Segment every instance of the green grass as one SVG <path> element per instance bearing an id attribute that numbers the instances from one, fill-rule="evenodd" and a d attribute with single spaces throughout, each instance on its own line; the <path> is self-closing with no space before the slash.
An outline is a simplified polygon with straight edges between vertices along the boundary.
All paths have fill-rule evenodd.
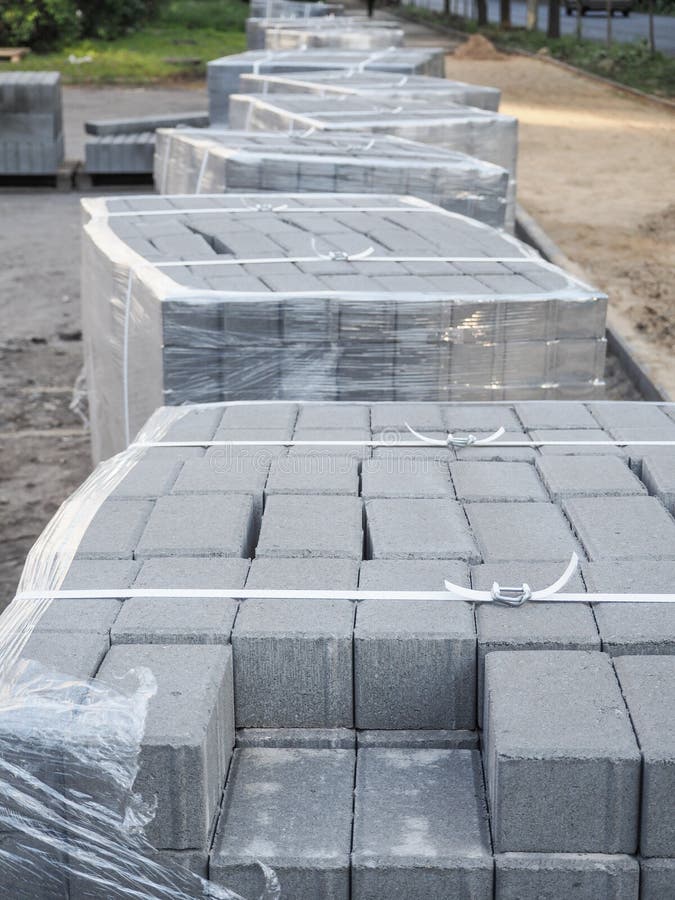
<path id="1" fill-rule="evenodd" d="M 651 54 L 646 41 L 638 41 L 628 44 L 615 43 L 610 48 L 598 42 L 566 36 L 550 41 L 544 33 L 517 28 L 504 31 L 493 25 L 478 29 L 475 23 L 454 15 L 449 17 L 410 6 L 405 6 L 405 15 L 430 24 L 436 22 L 466 33 L 480 32 L 494 42 L 497 47 L 503 50 L 523 50 L 535 53 L 547 50 L 551 56 L 589 72 L 611 79 L 628 86 L 663 97 L 675 97 L 675 59 L 660 53 Z"/>
<path id="2" fill-rule="evenodd" d="M 80 40 L 58 51 L 44 54 L 31 53 L 20 63 L 12 66 L 12 70 L 60 70 L 65 84 L 139 84 L 190 80 L 204 77 L 207 61 L 227 54 L 240 52 L 245 49 L 244 24 L 249 6 L 241 0 L 167 0 L 156 19 L 133 33 L 113 41 Z M 92 62 L 73 64 L 67 60 L 71 54 L 77 57 L 92 56 Z M 191 58 L 200 60 L 196 65 L 190 62 L 166 62 L 166 58 L 181 59 Z"/>

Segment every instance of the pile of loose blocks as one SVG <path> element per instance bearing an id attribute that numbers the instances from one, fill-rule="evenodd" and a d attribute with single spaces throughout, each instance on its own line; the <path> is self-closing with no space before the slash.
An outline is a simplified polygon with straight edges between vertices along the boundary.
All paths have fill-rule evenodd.
<path id="1" fill-rule="evenodd" d="M 276 878 L 288 900 L 675 900 L 675 604 L 663 601 L 675 581 L 675 405 L 602 402 L 606 298 L 511 237 L 515 209 L 516 121 L 497 112 L 499 91 L 445 80 L 442 50 L 398 47 L 399 28 L 338 18 L 340 7 L 271 0 L 251 4 L 250 51 L 208 64 L 209 128 L 172 128 L 169 121 L 92 123 L 100 155 L 116 134 L 152 133 L 156 194 L 84 201 L 83 322 L 94 458 L 107 460 L 73 498 L 29 562 L 57 594 L 30 626 L 21 655 L 94 691 L 116 693 L 126 672 L 149 669 L 157 685 L 144 717 L 133 789 L 153 815 L 144 832 L 166 871 L 136 863 L 120 876 L 102 841 L 91 841 L 61 794 L 69 773 L 47 771 L 38 750 L 57 733 L 14 711 L 0 732 L 1 747 L 33 748 L 39 779 L 60 812 L 51 837 L 58 871 L 0 862 L 0 894 L 20 900 L 95 900 L 105 884 L 105 899 L 216 896 L 221 886 L 253 900 Z M 39 833 L 0 826 L 3 859 L 22 862 Z M 78 794 L 106 805 L 93 788 L 111 771 L 94 760 Z M 535 593 L 555 584 L 575 553 L 580 563 L 563 592 L 541 601 Z M 207 880 L 192 892 L 169 889 L 179 869 Z M 81 873 L 82 855 L 98 878 Z"/>

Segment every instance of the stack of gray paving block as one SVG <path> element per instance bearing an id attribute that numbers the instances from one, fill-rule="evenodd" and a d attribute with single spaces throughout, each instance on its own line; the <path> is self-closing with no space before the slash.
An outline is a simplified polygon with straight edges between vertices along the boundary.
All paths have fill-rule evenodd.
<path id="1" fill-rule="evenodd" d="M 416 74 L 443 77 L 445 53 L 441 48 L 396 48 L 380 50 L 370 53 L 355 51 L 320 49 L 279 52 L 251 50 L 243 53 L 224 57 L 208 62 L 207 77 L 209 97 L 209 116 L 212 124 L 222 124 L 228 122 L 229 98 L 239 90 L 240 75 L 251 73 L 257 74 L 341 70 L 381 71 L 406 75 Z"/>
<path id="2" fill-rule="evenodd" d="M 255 95 L 234 94 L 230 98 L 229 122 L 231 127 L 253 130 L 294 132 L 307 130 L 361 132 L 392 134 L 420 142 L 443 146 L 498 165 L 508 170 L 511 177 L 506 221 L 513 227 L 515 212 L 517 146 L 517 119 L 494 112 L 424 99 L 391 98 L 380 95 L 325 95 L 321 96 L 293 94 Z"/>
<path id="3" fill-rule="evenodd" d="M 64 159 L 64 145 L 60 72 L 2 72 L 0 76 L 0 176 L 43 176 L 56 174 Z"/>
<path id="4" fill-rule="evenodd" d="M 298 23 L 273 24 L 265 27 L 265 49 L 273 51 L 306 50 L 312 48 L 320 48 L 371 52 L 392 47 L 401 47 L 404 42 L 404 31 L 399 28 L 379 27 L 375 24 L 365 28 L 361 23 L 354 23 L 344 17 L 336 19 L 309 20 Z"/>
<path id="5" fill-rule="evenodd" d="M 460 153 L 391 136 L 363 137 L 336 134 L 286 135 L 212 129 L 208 131 L 160 130 L 157 134 L 154 182 L 161 193 L 219 193 L 248 190 L 313 192 L 322 191 L 406 194 L 416 196 L 495 227 L 504 226 L 509 177 L 505 170 Z"/>
<path id="6" fill-rule="evenodd" d="M 631 467 L 631 447 L 585 447 L 585 437 L 611 442 L 611 429 L 675 425 L 675 405 L 596 403 L 386 403 L 220 404 L 161 411 L 153 417 L 154 447 L 137 450 L 84 531 L 62 586 L 72 590 L 108 590 L 119 599 L 55 599 L 38 622 L 22 655 L 74 676 L 113 685 L 127 670 L 147 666 L 158 681 L 145 724 L 135 788 L 158 811 L 146 831 L 162 862 L 179 863 L 246 897 L 260 896 L 265 884 L 260 862 L 274 868 L 285 896 L 389 900 L 398 890 L 412 897 L 466 896 L 472 900 L 670 900 L 675 869 L 672 797 L 675 786 L 675 604 L 639 603 L 643 616 L 658 618 L 660 639 L 616 650 L 597 611 L 614 607 L 633 615 L 624 603 L 571 604 L 527 604 L 519 609 L 426 598 L 424 591 L 443 591 L 444 581 L 488 591 L 494 582 L 543 588 L 558 577 L 574 549 L 583 567 L 567 590 L 608 592 L 672 590 L 664 566 L 675 566 L 675 522 L 655 492 L 650 496 Z M 481 435 L 503 426 L 510 440 L 578 440 L 563 456 L 540 446 L 509 456 L 496 446 L 396 447 L 396 435 L 412 437 L 405 424 L 428 435 Z M 217 445 L 237 441 L 328 441 L 328 447 Z M 124 597 L 127 588 L 185 590 L 185 597 Z M 308 591 L 310 597 L 237 597 L 243 587 L 258 591 Z M 21 859 L 27 851 L 9 831 L 0 841 Z M 632 576 L 615 558 L 633 541 Z M 323 597 L 323 591 L 369 592 L 361 600 Z M 329 443 L 372 439 L 387 444 L 381 448 Z M 660 463 L 675 459 L 675 446 L 659 448 Z M 11 733 L 23 734 L 19 709 L 12 714 Z M 8 896 L 21 895 L 0 866 Z M 222 597 L 197 596 L 218 587 Z"/>
<path id="7" fill-rule="evenodd" d="M 85 171 L 91 175 L 119 175 L 130 174 L 141 175 L 152 174 L 156 139 L 155 133 L 158 128 L 183 127 L 201 128 L 208 126 L 209 121 L 207 112 L 150 116 L 137 118 L 92 120 L 84 124 L 88 136 L 85 145 Z"/>
<path id="8" fill-rule="evenodd" d="M 265 19 L 302 19 L 315 16 L 340 15 L 344 8 L 342 4 L 334 3 L 327 3 L 322 0 L 309 0 L 305 3 L 300 0 L 251 0 L 249 7 L 251 17 Z"/>
<path id="9" fill-rule="evenodd" d="M 315 16 L 270 18 L 247 18 L 246 25 L 247 49 L 251 50 L 270 49 L 282 49 L 274 46 L 276 36 L 283 30 L 319 33 L 324 29 L 329 30 L 334 41 L 341 30 L 348 30 L 353 38 L 358 34 L 365 37 L 375 33 L 381 41 L 380 47 L 403 44 L 402 35 L 388 43 L 384 34 L 400 31 L 399 23 L 385 20 L 369 21 L 360 16 L 343 16 L 339 10 L 337 19 L 332 11 L 319 17 Z M 369 42 L 345 47 L 343 49 L 371 49 Z M 268 41 L 268 34 L 272 34 L 272 41 Z"/>
<path id="10" fill-rule="evenodd" d="M 597 396 L 602 384 L 606 299 L 546 262 L 510 236 L 417 199 L 378 195 L 276 194 L 83 200 L 90 221 L 84 229 L 83 314 L 93 442 L 96 459 L 125 446 L 125 418 L 131 435 L 158 404 L 273 399 L 412 400 Z"/>
<path id="11" fill-rule="evenodd" d="M 363 72 L 356 69 L 343 72 L 337 71 L 321 71 L 308 73 L 268 74 L 243 74 L 240 79 L 241 93 L 292 93 L 328 95 L 349 95 L 392 98 L 409 100 L 422 99 L 439 103 L 451 103 L 498 111 L 501 93 L 498 88 L 473 84 L 425 75 L 401 75 L 384 72 Z"/>

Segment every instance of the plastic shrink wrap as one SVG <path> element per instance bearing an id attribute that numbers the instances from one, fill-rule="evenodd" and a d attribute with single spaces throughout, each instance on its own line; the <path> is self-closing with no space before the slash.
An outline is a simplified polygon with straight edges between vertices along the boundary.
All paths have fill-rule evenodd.
<path id="1" fill-rule="evenodd" d="M 261 74 L 306 71 L 342 70 L 379 71 L 402 74 L 417 74 L 444 77 L 445 50 L 438 48 L 400 48 L 396 47 L 372 52 L 320 49 L 285 51 L 248 51 L 214 60 L 208 63 L 207 76 L 210 122 L 215 125 L 228 122 L 229 96 L 239 90 L 239 80 L 241 75 L 249 73 Z"/>
<path id="2" fill-rule="evenodd" d="M 265 28 L 265 48 L 274 51 L 285 51 L 298 49 L 325 48 L 353 51 L 371 51 L 393 47 L 401 47 L 404 42 L 404 32 L 400 29 L 354 26 L 350 28 L 347 24 L 343 24 L 343 19 L 327 19 L 328 27 L 301 26 L 293 28 L 286 26 L 269 26 Z"/>
<path id="3" fill-rule="evenodd" d="M 232 194 L 83 200 L 87 221 L 83 244 L 83 320 L 94 456 L 100 459 L 122 448 L 156 406 L 233 399 L 469 400 L 597 396 L 602 384 L 606 298 L 548 263 L 520 242 L 490 227 L 410 197 L 332 194 Z"/>
<path id="4" fill-rule="evenodd" d="M 162 194 L 225 193 L 241 191 L 342 192 L 410 194 L 496 227 L 504 226 L 509 174 L 503 169 L 456 152 L 389 136 L 348 135 L 315 133 L 309 135 L 208 130 L 158 130 L 155 159 L 155 185 Z"/>
<path id="5" fill-rule="evenodd" d="M 373 32 L 383 35 L 387 32 L 391 34 L 400 30 L 398 22 L 381 20 L 373 21 L 361 17 L 343 16 L 339 10 L 335 15 L 332 11 L 327 15 L 298 18 L 249 18 L 246 22 L 247 47 L 249 50 L 274 49 L 276 40 L 273 34 L 271 43 L 267 42 L 266 35 L 268 31 L 278 32 L 283 29 L 311 31 L 317 33 L 325 28 L 332 33 L 333 40 L 340 37 L 336 33 L 343 29 L 348 30 L 353 36 L 357 31 L 366 38 L 368 33 Z M 352 49 L 365 49 L 362 44 Z M 390 46 L 385 41 L 381 46 Z M 365 48 L 373 45 L 367 44 Z"/>

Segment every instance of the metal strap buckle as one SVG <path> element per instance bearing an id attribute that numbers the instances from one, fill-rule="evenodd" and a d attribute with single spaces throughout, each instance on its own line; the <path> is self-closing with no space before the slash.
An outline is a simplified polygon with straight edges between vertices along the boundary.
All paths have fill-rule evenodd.
<path id="1" fill-rule="evenodd" d="M 532 599 L 532 592 L 529 586 L 525 583 L 518 587 L 512 586 L 501 586 L 494 581 L 491 592 L 491 597 L 494 602 L 498 604 L 513 607 L 518 607 Z"/>

